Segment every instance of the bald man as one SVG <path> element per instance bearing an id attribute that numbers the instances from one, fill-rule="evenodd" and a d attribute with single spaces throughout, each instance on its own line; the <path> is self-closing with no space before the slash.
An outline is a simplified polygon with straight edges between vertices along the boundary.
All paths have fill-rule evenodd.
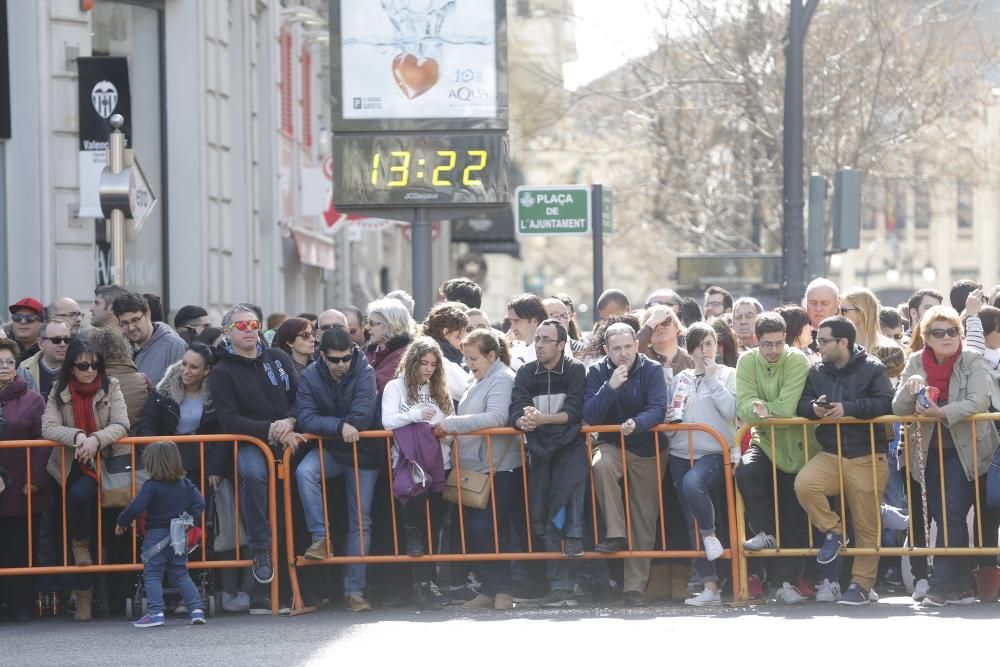
<path id="1" fill-rule="evenodd" d="M 322 312 L 317 319 L 317 335 L 322 337 L 322 333 L 328 330 L 335 325 L 340 325 L 346 328 L 348 327 L 348 320 L 344 313 L 335 309 L 329 309 Z"/>
<path id="2" fill-rule="evenodd" d="M 48 319 L 64 323 L 70 329 L 70 335 L 75 336 L 79 334 L 82 325 L 83 317 L 83 313 L 78 303 L 70 297 L 60 297 L 47 307 Z"/>

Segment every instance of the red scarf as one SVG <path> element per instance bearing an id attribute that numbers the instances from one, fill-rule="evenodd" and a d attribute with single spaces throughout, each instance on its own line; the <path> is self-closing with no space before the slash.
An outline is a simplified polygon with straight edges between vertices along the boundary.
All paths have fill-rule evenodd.
<path id="1" fill-rule="evenodd" d="M 98 430 L 93 405 L 93 398 L 101 388 L 101 379 L 99 375 L 95 380 L 88 384 L 83 384 L 72 378 L 69 383 L 73 412 L 74 426 L 89 436 Z"/>
<path id="2" fill-rule="evenodd" d="M 962 352 L 962 342 L 959 338 L 958 345 L 958 350 L 942 364 L 937 363 L 935 354 L 928 345 L 924 348 L 922 354 L 922 359 L 928 385 L 938 388 L 940 393 L 937 401 L 939 405 L 945 403 L 948 398 L 949 381 L 955 364 Z"/>

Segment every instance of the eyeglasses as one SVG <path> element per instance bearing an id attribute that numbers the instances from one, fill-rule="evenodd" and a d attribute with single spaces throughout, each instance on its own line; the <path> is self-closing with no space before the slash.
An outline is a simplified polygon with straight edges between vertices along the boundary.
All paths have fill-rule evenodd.
<path id="1" fill-rule="evenodd" d="M 774 342 L 766 341 L 759 341 L 759 347 L 766 350 L 768 349 L 775 350 L 782 349 L 786 345 L 785 341 L 778 341 Z"/>
<path id="2" fill-rule="evenodd" d="M 316 336 L 314 331 L 304 331 L 294 336 L 299 339 L 305 340 L 312 339 Z"/>
<path id="3" fill-rule="evenodd" d="M 839 311 L 842 316 L 846 316 L 848 312 L 857 311 L 861 312 L 859 308 L 852 307 L 848 307 L 840 306 Z"/>
<path id="4" fill-rule="evenodd" d="M 74 338 L 70 336 L 60 337 L 62 336 L 55 336 L 53 337 L 41 337 L 42 341 L 43 340 L 49 341 L 55 345 L 70 344 Z"/>
<path id="5" fill-rule="evenodd" d="M 345 356 L 340 356 L 328 355 L 324 354 L 324 357 L 328 363 L 336 365 L 337 364 L 345 364 L 350 363 L 353 355 L 349 354 Z"/>
<path id="6" fill-rule="evenodd" d="M 138 326 L 138 325 L 142 320 L 145 316 L 145 314 L 141 314 L 131 319 L 125 319 L 119 318 L 119 323 L 121 327 L 126 329 Z"/>
<path id="7" fill-rule="evenodd" d="M 72 365 L 79 370 L 85 372 L 92 369 L 94 370 L 98 370 L 98 364 L 94 362 L 77 362 Z"/>
<path id="8" fill-rule="evenodd" d="M 83 315 L 82 311 L 73 311 L 73 312 L 53 314 L 51 315 L 52 319 L 56 319 L 60 318 L 67 317 L 74 319 L 82 319 Z"/>
<path id="9" fill-rule="evenodd" d="M 236 329 L 239 331 L 244 332 L 248 330 L 253 331 L 259 330 L 260 326 L 260 322 L 256 320 L 242 320 L 238 321 L 235 321 L 230 324 L 227 329 L 229 331 Z"/>
<path id="10" fill-rule="evenodd" d="M 31 323 L 36 322 L 40 320 L 39 316 L 35 314 L 20 313 L 18 314 L 13 314 L 11 318 L 13 322 L 24 323 L 24 322 Z"/>
<path id="11" fill-rule="evenodd" d="M 12 367 L 17 365 L 17 360 L 13 359 L 0 359 L 0 367 L 12 366 Z"/>
<path id="12" fill-rule="evenodd" d="M 707 301 L 703 304 L 706 308 L 710 306 L 713 307 L 724 307 L 724 302 L 722 301 Z"/>
<path id="13" fill-rule="evenodd" d="M 841 339 L 839 337 L 831 338 L 827 338 L 817 337 L 816 340 L 818 346 L 824 346 L 832 342 L 834 342 Z"/>
<path id="14" fill-rule="evenodd" d="M 533 341 L 537 344 L 548 345 L 548 344 L 558 342 L 558 340 L 545 336 L 536 336 Z"/>
<path id="15" fill-rule="evenodd" d="M 548 316 L 552 319 L 560 320 L 564 322 L 568 322 L 570 318 L 570 314 L 556 314 Z"/>
<path id="16" fill-rule="evenodd" d="M 953 338 L 959 335 L 959 327 L 951 327 L 946 329 L 929 329 L 927 333 L 937 339 L 942 339 L 946 336 Z"/>

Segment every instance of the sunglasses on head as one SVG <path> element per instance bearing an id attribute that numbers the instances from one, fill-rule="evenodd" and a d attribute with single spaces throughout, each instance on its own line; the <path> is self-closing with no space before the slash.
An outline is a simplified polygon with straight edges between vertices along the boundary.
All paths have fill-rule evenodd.
<path id="1" fill-rule="evenodd" d="M 33 323 L 40 320 L 39 316 L 35 314 L 25 313 L 20 313 L 16 314 L 13 314 L 11 318 L 13 322 L 24 322 Z"/>
<path id="2" fill-rule="evenodd" d="M 332 364 L 345 364 L 350 362 L 352 358 L 352 353 L 345 356 L 339 356 L 329 355 L 323 354 L 326 361 Z"/>
<path id="3" fill-rule="evenodd" d="M 946 336 L 952 338 L 959 336 L 959 331 L 958 327 L 951 327 L 946 329 L 929 329 L 927 333 L 937 339 L 941 339 Z"/>
<path id="4" fill-rule="evenodd" d="M 76 362 L 72 365 L 77 369 L 84 372 L 92 369 L 94 370 L 98 370 L 98 364 L 94 362 Z"/>
<path id="5" fill-rule="evenodd" d="M 63 337 L 59 336 L 55 336 L 53 337 L 42 337 L 42 340 L 46 340 L 56 345 L 65 344 L 67 345 L 71 343 L 74 337 L 68 336 Z"/>
<path id="6" fill-rule="evenodd" d="M 232 322 L 229 326 L 229 330 L 236 329 L 239 331 L 244 332 L 248 330 L 253 331 L 259 330 L 260 326 L 260 322 L 256 320 L 243 320 Z"/>

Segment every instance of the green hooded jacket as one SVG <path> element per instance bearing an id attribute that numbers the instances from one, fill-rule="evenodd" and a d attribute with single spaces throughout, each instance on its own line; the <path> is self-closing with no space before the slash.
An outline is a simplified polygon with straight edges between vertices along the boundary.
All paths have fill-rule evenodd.
<path id="1" fill-rule="evenodd" d="M 751 407 L 754 400 L 760 400 L 766 405 L 771 418 L 788 418 L 797 417 L 797 406 L 807 379 L 809 364 L 806 356 L 800 350 L 788 346 L 775 363 L 769 363 L 758 349 L 745 352 L 738 360 L 736 382 L 736 405 L 738 418 L 745 423 L 759 422 Z M 778 469 L 787 473 L 797 473 L 805 463 L 803 440 L 806 435 L 810 458 L 820 451 L 811 433 L 815 427 L 785 426 L 775 428 L 774 461 Z M 753 427 L 751 443 L 757 446 L 768 458 L 772 458 L 771 427 Z"/>

